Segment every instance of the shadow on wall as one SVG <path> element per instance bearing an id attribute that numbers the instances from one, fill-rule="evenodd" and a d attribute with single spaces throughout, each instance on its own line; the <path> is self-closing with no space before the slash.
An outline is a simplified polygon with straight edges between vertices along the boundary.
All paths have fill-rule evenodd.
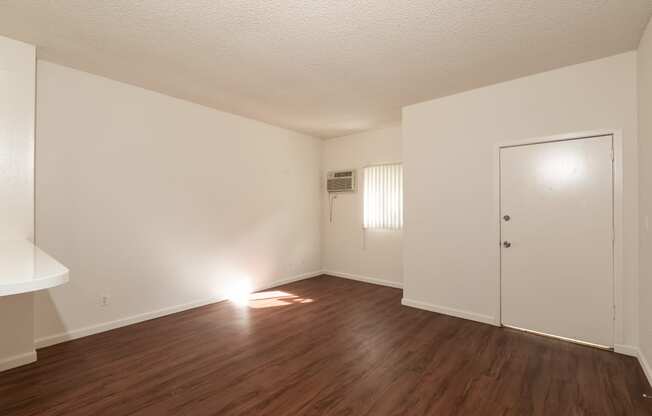
<path id="1" fill-rule="evenodd" d="M 43 290 L 35 293 L 35 333 L 38 334 L 40 327 L 45 327 L 52 331 L 52 334 L 57 334 L 64 333 L 68 331 L 50 291 L 55 289 L 51 289 L 47 290 Z"/>
<path id="2" fill-rule="evenodd" d="M 177 224 L 157 228 L 156 238 L 151 238 L 153 234 L 143 233 L 126 244 L 112 242 L 113 234 L 95 228 L 93 238 L 109 241 L 98 263 L 94 246 L 69 244 L 57 253 L 58 258 L 70 265 L 72 276 L 68 285 L 39 293 L 36 298 L 35 331 L 37 340 L 62 335 L 124 320 L 137 319 L 143 315 L 169 309 L 183 310 L 194 305 L 228 298 L 269 286 L 282 279 L 290 279 L 315 270 L 308 270 L 316 267 L 305 260 L 312 258 L 313 242 L 296 230 L 297 226 L 285 214 L 283 209 L 277 209 L 273 212 L 233 222 L 227 226 L 203 228 L 201 234 L 188 232 L 188 227 Z M 275 299 L 250 303 L 252 308 L 284 305 L 283 302 L 297 302 L 288 295 Z M 107 307 L 102 306 L 100 298 L 103 293 L 111 296 L 111 304 Z"/>

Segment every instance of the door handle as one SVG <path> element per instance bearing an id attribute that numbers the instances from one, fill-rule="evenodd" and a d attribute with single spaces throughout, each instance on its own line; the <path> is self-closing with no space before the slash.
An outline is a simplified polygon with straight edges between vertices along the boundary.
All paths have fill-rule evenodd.
<path id="1" fill-rule="evenodd" d="M 506 248 L 510 248 L 511 246 L 511 242 L 507 241 L 505 241 L 504 240 L 503 245 Z"/>

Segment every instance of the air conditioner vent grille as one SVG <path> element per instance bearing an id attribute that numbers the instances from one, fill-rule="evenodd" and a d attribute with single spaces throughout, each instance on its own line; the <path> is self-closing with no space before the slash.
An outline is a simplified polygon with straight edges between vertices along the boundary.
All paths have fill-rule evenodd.
<path id="1" fill-rule="evenodd" d="M 354 170 L 349 170 L 347 171 L 328 172 L 327 181 L 327 192 L 356 192 L 356 178 Z"/>

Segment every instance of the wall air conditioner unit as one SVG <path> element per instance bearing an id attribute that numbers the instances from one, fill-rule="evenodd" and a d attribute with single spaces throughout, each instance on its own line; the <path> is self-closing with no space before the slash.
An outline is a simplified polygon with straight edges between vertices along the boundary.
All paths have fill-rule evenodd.
<path id="1" fill-rule="evenodd" d="M 328 172 L 327 179 L 327 190 L 329 193 L 340 192 L 356 192 L 356 170 L 347 170 L 345 171 L 334 171 Z"/>

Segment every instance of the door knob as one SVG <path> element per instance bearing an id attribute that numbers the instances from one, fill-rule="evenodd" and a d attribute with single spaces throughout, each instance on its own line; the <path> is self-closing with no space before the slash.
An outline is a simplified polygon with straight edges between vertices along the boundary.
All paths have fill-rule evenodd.
<path id="1" fill-rule="evenodd" d="M 512 218 L 508 215 L 504 215 L 503 217 L 504 221 L 508 221 Z"/>
<path id="2" fill-rule="evenodd" d="M 504 247 L 507 248 L 511 247 L 511 243 L 508 241 L 504 241 L 503 244 Z"/>

